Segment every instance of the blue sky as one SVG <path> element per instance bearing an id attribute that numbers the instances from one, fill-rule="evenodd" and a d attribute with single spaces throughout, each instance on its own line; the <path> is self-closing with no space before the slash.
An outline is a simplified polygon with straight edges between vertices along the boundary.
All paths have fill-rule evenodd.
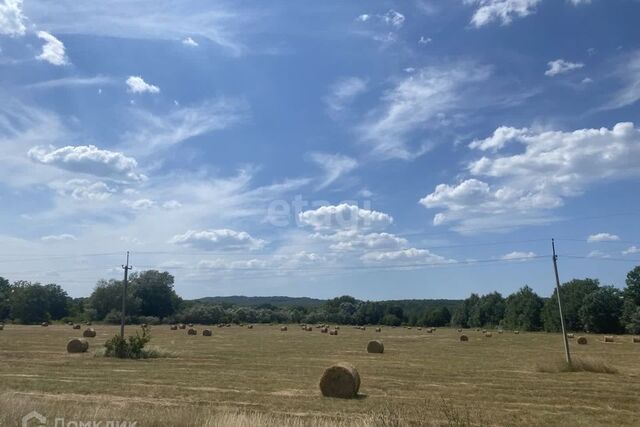
<path id="1" fill-rule="evenodd" d="M 550 238 L 557 238 L 561 279 L 590 276 L 621 287 L 627 270 L 640 263 L 640 198 L 640 131 L 637 122 L 640 103 L 640 1 L 598 0 L 296 1 L 143 1 L 1 0 L 0 17 L 0 276 L 61 284 L 74 296 L 88 295 L 99 278 L 121 278 L 125 250 L 130 250 L 134 269 L 166 269 L 176 276 L 176 290 L 186 298 L 210 295 L 285 295 L 327 297 L 348 293 L 363 299 L 454 298 L 497 290 L 507 295 L 526 283 L 545 296 L 554 286 L 550 255 Z"/>

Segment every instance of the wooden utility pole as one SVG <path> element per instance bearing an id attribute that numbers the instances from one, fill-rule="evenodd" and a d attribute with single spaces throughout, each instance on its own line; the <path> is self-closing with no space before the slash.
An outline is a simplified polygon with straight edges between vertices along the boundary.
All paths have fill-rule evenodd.
<path id="1" fill-rule="evenodd" d="M 566 356 L 566 360 L 569 365 L 571 365 L 571 360 L 568 339 L 566 331 L 565 326 L 562 308 L 560 292 L 560 283 L 557 265 L 557 257 L 555 249 L 555 243 L 553 238 L 552 242 L 553 262 L 555 275 L 556 285 L 556 289 L 560 320 L 562 332 L 564 340 L 564 344 Z"/>
<path id="2" fill-rule="evenodd" d="M 126 265 L 123 265 L 122 267 L 124 271 L 124 276 L 123 289 L 122 302 L 121 325 L 121 329 L 120 333 L 122 338 L 124 339 L 124 333 L 126 313 L 126 300 L 128 281 L 128 271 L 132 268 L 129 264 L 129 251 L 127 251 L 126 260 Z"/>

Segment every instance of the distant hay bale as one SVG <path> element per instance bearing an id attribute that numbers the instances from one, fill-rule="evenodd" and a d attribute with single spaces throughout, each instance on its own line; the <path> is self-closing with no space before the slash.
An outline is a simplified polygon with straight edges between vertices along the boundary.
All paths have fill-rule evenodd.
<path id="1" fill-rule="evenodd" d="M 4 325 L 0 324 L 0 331 L 4 329 Z"/>
<path id="2" fill-rule="evenodd" d="M 572 339 L 574 338 L 574 334 L 573 333 L 569 333 L 568 335 L 567 333 L 567 338 Z"/>
<path id="3" fill-rule="evenodd" d="M 375 332 L 379 332 L 377 333 L 381 332 L 381 328 L 379 327 L 375 329 Z"/>
<path id="4" fill-rule="evenodd" d="M 583 336 L 579 336 L 577 339 L 577 343 L 581 345 L 586 345 L 588 341 L 587 342 L 587 338 Z"/>
<path id="5" fill-rule="evenodd" d="M 68 353 L 83 353 L 87 351 L 89 347 L 89 343 L 86 340 L 82 339 L 73 339 L 69 341 L 67 345 L 67 349 Z"/>
<path id="6" fill-rule="evenodd" d="M 485 332 L 484 336 L 488 338 L 492 337 L 492 333 L 490 332 Z"/>
<path id="7" fill-rule="evenodd" d="M 49 325 L 49 323 L 47 322 L 42 322 L 41 325 L 43 327 L 48 327 Z"/>
<path id="8" fill-rule="evenodd" d="M 87 328 L 83 333 L 83 337 L 89 338 L 93 338 L 96 337 L 96 333 L 95 329 L 91 328 Z"/>
<path id="9" fill-rule="evenodd" d="M 288 327 L 286 326 L 282 326 L 280 329 L 280 331 L 288 331 Z"/>
<path id="10" fill-rule="evenodd" d="M 463 329 L 459 328 L 458 327 L 457 332 L 461 333 L 459 332 L 462 332 L 462 330 Z"/>
<path id="11" fill-rule="evenodd" d="M 482 331 L 483 334 L 486 334 L 487 332 L 486 328 L 485 330 L 484 328 Z"/>
<path id="12" fill-rule="evenodd" d="M 331 330 L 330 332 L 329 330 L 329 335 L 338 335 L 338 330 Z"/>
<path id="13" fill-rule="evenodd" d="M 459 339 L 461 340 L 459 341 L 465 342 L 469 340 L 468 336 L 463 334 L 464 335 L 461 335 Z"/>
<path id="14" fill-rule="evenodd" d="M 433 330 L 435 329 L 431 328 L 427 328 L 426 331 L 428 333 L 433 333 Z"/>
<path id="15" fill-rule="evenodd" d="M 367 327 L 363 326 L 362 325 L 361 330 L 365 331 L 367 329 L 365 328 Z"/>
<path id="16" fill-rule="evenodd" d="M 348 363 L 343 362 L 330 367 L 325 370 L 320 380 L 320 389 L 323 396 L 327 397 L 342 398 L 346 399 L 356 397 L 360 387 L 360 377 L 358 372 L 354 366 Z"/>
<path id="17" fill-rule="evenodd" d="M 186 325 L 184 324 L 179 324 L 178 328 L 182 330 L 186 329 Z"/>
<path id="18" fill-rule="evenodd" d="M 226 327 L 231 327 L 231 324 L 226 324 Z"/>
<path id="19" fill-rule="evenodd" d="M 191 329 L 192 327 L 193 329 L 194 325 L 193 323 L 189 323 L 188 325 Z"/>
<path id="20" fill-rule="evenodd" d="M 498 334 L 503 334 L 503 330 L 498 330 Z"/>
<path id="21" fill-rule="evenodd" d="M 147 323 L 142 323 L 141 326 L 143 328 L 147 328 L 148 327 Z"/>
<path id="22" fill-rule="evenodd" d="M 604 342 L 607 343 L 613 343 L 614 341 L 614 337 L 612 336 L 604 336 Z"/>
<path id="23" fill-rule="evenodd" d="M 367 352 L 370 353 L 383 353 L 384 351 L 384 345 L 382 341 L 378 340 L 373 340 L 369 342 L 367 346 Z"/>
<path id="24" fill-rule="evenodd" d="M 320 332 L 323 333 L 328 333 L 328 328 L 324 327 L 320 329 Z"/>
<path id="25" fill-rule="evenodd" d="M 640 343 L 640 336 L 635 336 L 633 337 L 632 338 L 632 343 Z"/>
<path id="26" fill-rule="evenodd" d="M 88 321 L 84 324 L 87 326 L 91 326 L 92 324 L 92 322 L 90 321 Z"/>
<path id="27" fill-rule="evenodd" d="M 249 329 L 253 329 L 253 325 L 248 325 L 247 328 Z"/>
<path id="28" fill-rule="evenodd" d="M 77 330 L 81 329 L 81 325 L 79 324 L 75 324 L 74 326 L 73 324 L 73 329 L 76 330 Z"/>
<path id="29" fill-rule="evenodd" d="M 209 329 L 204 329 L 202 333 L 203 336 L 212 336 L 212 331 Z"/>
<path id="30" fill-rule="evenodd" d="M 423 329 L 420 327 L 419 327 L 416 329 L 420 331 Z"/>
<path id="31" fill-rule="evenodd" d="M 177 325 L 170 325 L 170 330 L 176 330 L 178 329 Z"/>
<path id="32" fill-rule="evenodd" d="M 515 329 L 514 334 L 519 334 L 519 332 L 520 331 L 516 330 Z"/>
<path id="33" fill-rule="evenodd" d="M 197 335 L 197 331 L 194 328 L 190 328 L 187 330 L 187 334 L 190 335 Z"/>
<path id="34" fill-rule="evenodd" d="M 478 332 L 480 331 L 480 328 L 476 328 L 475 331 Z"/>
<path id="35" fill-rule="evenodd" d="M 335 329 L 336 330 L 340 330 L 340 326 L 335 326 L 334 330 Z"/>

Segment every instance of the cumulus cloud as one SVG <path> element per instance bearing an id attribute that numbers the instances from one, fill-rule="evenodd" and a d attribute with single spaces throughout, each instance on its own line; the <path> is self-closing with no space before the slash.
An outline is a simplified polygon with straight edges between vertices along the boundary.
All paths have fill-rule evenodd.
<path id="1" fill-rule="evenodd" d="M 320 240 L 332 242 L 330 249 L 337 251 L 374 250 L 386 249 L 388 250 L 405 248 L 408 244 L 408 240 L 393 234 L 384 232 L 380 233 L 372 233 L 362 234 L 357 230 L 342 230 L 330 235 L 316 233 L 311 236 L 314 238 Z"/>
<path id="2" fill-rule="evenodd" d="M 218 259 L 208 260 L 202 260 L 198 263 L 197 268 L 203 270 L 250 270 L 267 268 L 269 265 L 268 261 L 258 259 L 240 260 L 233 261 L 219 258 Z"/>
<path id="3" fill-rule="evenodd" d="M 390 90 L 383 94 L 381 107 L 368 113 L 365 121 L 358 126 L 357 130 L 361 140 L 373 147 L 374 155 L 386 158 L 412 159 L 424 153 L 426 148 L 421 137 L 417 134 L 421 131 L 438 127 L 444 114 L 465 110 L 474 100 L 469 89 L 475 84 L 487 80 L 491 74 L 490 68 L 471 63 L 457 63 L 444 66 L 427 67 L 418 70 L 401 80 Z"/>
<path id="4" fill-rule="evenodd" d="M 70 196 L 74 199 L 78 200 L 99 201 L 104 201 L 111 197 L 115 190 L 109 187 L 106 183 L 99 181 L 91 181 L 83 179 L 73 179 L 67 181 L 61 185 L 54 185 L 60 194 Z"/>
<path id="5" fill-rule="evenodd" d="M 39 31 L 36 35 L 46 43 L 43 45 L 41 54 L 36 57 L 39 60 L 45 61 L 57 66 L 67 65 L 69 62 L 65 52 L 65 47 L 63 43 L 54 36 L 44 31 Z"/>
<path id="6" fill-rule="evenodd" d="M 130 200 L 122 200 L 122 204 L 134 210 L 138 210 L 139 211 L 151 209 L 157 206 L 155 201 L 149 199 L 143 198 L 144 199 Z"/>
<path id="7" fill-rule="evenodd" d="M 71 234 L 60 234 L 58 235 L 47 235 L 42 237 L 41 240 L 45 242 L 52 242 L 69 241 L 73 241 L 77 240 L 75 236 Z"/>
<path id="8" fill-rule="evenodd" d="M 514 251 L 504 255 L 501 259 L 506 260 L 524 260 L 534 258 L 537 256 L 534 252 L 528 252 Z"/>
<path id="9" fill-rule="evenodd" d="M 101 149 L 92 145 L 87 146 L 66 146 L 58 149 L 38 146 L 31 148 L 28 152 L 28 157 L 34 162 L 52 166 L 69 171 L 104 177 L 120 181 L 143 181 L 145 176 L 137 172 L 137 164 L 136 160 L 121 153 Z"/>
<path id="10" fill-rule="evenodd" d="M 611 129 L 582 129 L 568 132 L 560 131 L 538 131 L 526 128 L 522 129 L 503 128 L 491 138 L 472 143 L 473 148 L 481 150 L 492 148 L 498 150 L 509 145 L 509 154 L 496 153 L 492 156 L 485 156 L 468 164 L 468 172 L 474 176 L 454 185 L 440 184 L 419 202 L 426 207 L 443 209 L 434 216 L 434 225 L 454 222 L 464 226 L 509 225 L 513 226 L 546 222 L 548 218 L 546 213 L 562 205 L 565 198 L 582 194 L 592 182 L 621 179 L 640 175 L 637 165 L 640 160 L 640 131 L 631 123 L 619 123 Z"/>
<path id="11" fill-rule="evenodd" d="M 132 93 L 149 93 L 156 94 L 160 92 L 160 88 L 154 85 L 146 83 L 141 76 L 131 76 L 127 78 L 126 83 L 128 87 L 128 91 Z"/>
<path id="12" fill-rule="evenodd" d="M 583 63 L 576 63 L 567 61 L 563 59 L 557 59 L 547 63 L 548 67 L 549 68 L 545 71 L 545 75 L 551 77 L 562 74 L 585 67 Z"/>
<path id="13" fill-rule="evenodd" d="M 616 235 L 608 233 L 599 233 L 588 236 L 587 241 L 590 243 L 599 242 L 616 241 L 620 240 L 620 237 Z"/>
<path id="14" fill-rule="evenodd" d="M 504 25 L 510 24 L 514 18 L 520 18 L 525 17 L 535 12 L 535 8 L 542 0 L 464 0 L 465 4 L 478 6 L 471 19 L 471 24 L 478 28 L 497 21 Z"/>
<path id="15" fill-rule="evenodd" d="M 14 37 L 24 35 L 26 31 L 26 27 L 24 23 L 26 19 L 23 13 L 23 0 L 4 0 L 0 5 L 0 35 L 6 35 Z"/>
<path id="16" fill-rule="evenodd" d="M 197 42 L 190 37 L 187 37 L 181 41 L 185 45 L 192 47 L 198 47 L 199 45 Z"/>
<path id="17" fill-rule="evenodd" d="M 330 93 L 325 98 L 325 103 L 331 116 L 336 117 L 346 109 L 353 101 L 357 96 L 367 91 L 367 81 L 358 77 L 347 77 L 339 80 L 330 86 Z"/>
<path id="18" fill-rule="evenodd" d="M 312 153 L 310 156 L 311 160 L 324 170 L 324 176 L 323 181 L 319 184 L 319 189 L 325 188 L 330 185 L 343 175 L 348 173 L 353 170 L 358 166 L 358 162 L 353 158 L 340 154 Z"/>
<path id="19" fill-rule="evenodd" d="M 264 247 L 267 242 L 263 240 L 252 237 L 249 233 L 242 231 L 236 231 L 228 229 L 210 229 L 208 230 L 190 230 L 183 234 L 174 236 L 169 242 L 175 244 L 208 251 L 219 250 L 256 250 Z"/>
<path id="20" fill-rule="evenodd" d="M 313 210 L 309 210 L 299 213 L 298 219 L 301 224 L 311 226 L 316 230 L 367 229 L 376 229 L 383 228 L 393 223 L 393 218 L 388 214 L 376 211 L 360 208 L 358 206 L 342 203 L 344 204 L 323 206 Z"/>
<path id="21" fill-rule="evenodd" d="M 412 264 L 423 264 L 427 265 L 432 264 L 446 264 L 454 261 L 433 253 L 428 250 L 424 249 L 409 248 L 401 250 L 382 252 L 370 252 L 362 255 L 360 259 L 367 264 L 390 264 L 395 265 Z"/>
<path id="22" fill-rule="evenodd" d="M 635 246 L 632 246 L 627 249 L 623 251 L 622 252 L 623 255 L 627 255 L 640 253 L 640 248 Z"/>

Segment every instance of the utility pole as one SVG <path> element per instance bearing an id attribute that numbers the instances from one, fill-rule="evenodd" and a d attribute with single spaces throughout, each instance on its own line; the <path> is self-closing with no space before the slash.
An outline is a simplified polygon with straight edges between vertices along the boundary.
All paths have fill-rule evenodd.
<path id="1" fill-rule="evenodd" d="M 571 360 L 567 335 L 564 320 L 561 301 L 560 290 L 560 283 L 557 265 L 557 257 L 555 249 L 555 243 L 553 238 L 552 242 L 553 262 L 555 275 L 556 285 L 556 289 L 558 304 L 561 326 L 563 336 L 564 340 L 564 344 L 566 356 L 566 360 L 569 365 L 571 365 Z"/>
<path id="2" fill-rule="evenodd" d="M 126 260 L 126 265 L 122 266 L 124 272 L 123 293 L 122 298 L 121 329 L 120 333 L 122 338 L 124 339 L 124 334 L 126 311 L 126 300 L 128 281 L 128 271 L 133 268 L 129 264 L 129 251 L 127 251 Z"/>

